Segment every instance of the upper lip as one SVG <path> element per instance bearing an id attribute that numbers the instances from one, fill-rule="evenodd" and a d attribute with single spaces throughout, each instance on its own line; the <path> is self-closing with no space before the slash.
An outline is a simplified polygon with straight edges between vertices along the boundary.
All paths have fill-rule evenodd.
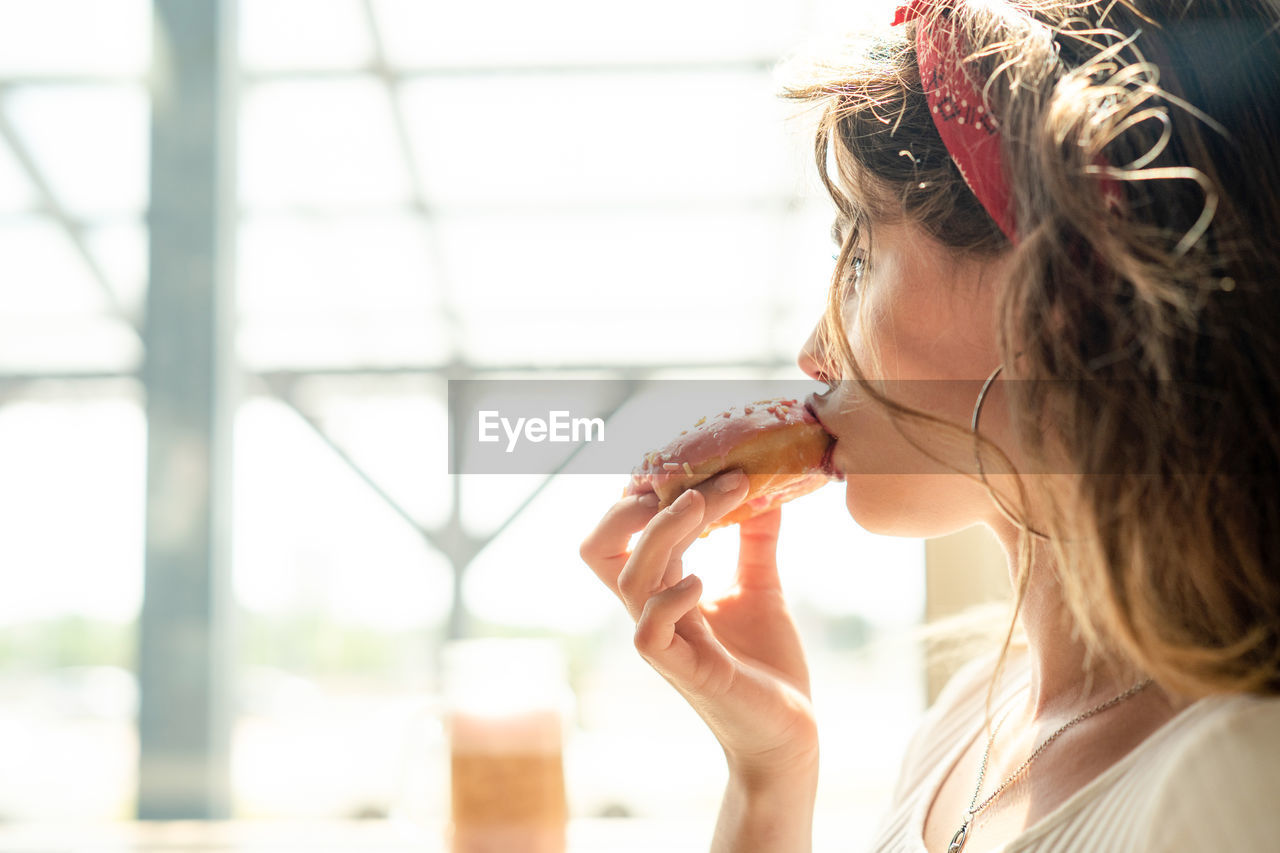
<path id="1" fill-rule="evenodd" d="M 817 403 L 821 399 L 815 394 L 811 394 L 807 397 L 804 405 L 806 409 L 818 422 L 829 435 L 832 433 L 826 425 L 818 411 Z"/>

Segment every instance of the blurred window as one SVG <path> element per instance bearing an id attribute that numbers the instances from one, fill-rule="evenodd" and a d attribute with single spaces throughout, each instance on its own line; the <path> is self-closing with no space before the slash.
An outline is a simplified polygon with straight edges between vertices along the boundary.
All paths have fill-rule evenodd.
<path id="1" fill-rule="evenodd" d="M 825 2 L 660 2 L 629 9 L 588 2 L 445 4 L 400 0 L 241 0 L 236 350 L 247 375 L 235 430 L 233 574 L 240 615 L 234 769 L 236 813 L 247 817 L 440 812 L 439 733 L 431 722 L 436 654 L 449 629 L 455 599 L 468 608 L 473 632 L 559 636 L 569 650 L 579 702 L 568 784 L 576 813 L 713 817 L 724 773 L 716 748 L 681 701 L 633 654 L 626 615 L 577 559 L 577 544 L 620 490 L 618 478 L 449 477 L 445 470 L 445 378 L 467 369 L 508 376 L 621 375 L 679 364 L 679 375 L 721 375 L 755 364 L 755 375 L 797 376 L 793 356 L 822 310 L 830 267 L 830 206 L 815 183 L 806 127 L 776 95 L 775 63 L 814 36 L 845 30 L 873 12 Z M 145 447 L 138 331 L 145 289 L 151 5 L 147 0 L 0 0 L 0 440 L 0 498 L 8 512 L 0 547 L 0 693 L 32 699 L 0 703 L 0 749 L 52 774 L 72 745 L 85 775 L 71 798 L 51 785 L 0 786 L 0 817 L 129 815 L 136 753 L 131 643 L 141 596 Z M 866 827 L 886 792 L 924 688 L 915 649 L 890 639 L 923 610 L 923 546 L 857 532 L 833 487 L 789 515 L 783 543 L 784 578 L 811 646 L 819 711 L 828 722 L 821 818 Z M 699 543 L 692 555 L 710 586 L 727 582 L 735 542 L 724 532 Z M 488 540 L 456 589 L 450 551 L 466 537 Z M 41 714 L 48 734 L 19 744 Z M 637 732 L 669 731 L 661 748 Z M 661 770 L 679 759 L 686 770 L 675 780 Z"/>

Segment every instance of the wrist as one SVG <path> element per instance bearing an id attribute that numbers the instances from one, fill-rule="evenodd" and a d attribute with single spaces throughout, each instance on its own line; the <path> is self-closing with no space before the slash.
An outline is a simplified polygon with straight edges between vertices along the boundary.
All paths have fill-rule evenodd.
<path id="1" fill-rule="evenodd" d="M 812 849 L 812 828 L 818 776 L 816 751 L 811 761 L 796 762 L 784 768 L 776 767 L 766 769 L 756 766 L 731 768 L 712 847 L 713 853 L 773 853 L 780 850 L 803 853 Z"/>
<path id="2" fill-rule="evenodd" d="M 816 746 L 786 757 L 772 756 L 752 756 L 748 758 L 726 755 L 729 772 L 729 784 L 738 788 L 744 794 L 754 796 L 758 795 L 775 796 L 780 792 L 793 791 L 798 793 L 816 788 L 819 769 L 818 750 Z"/>
<path id="3" fill-rule="evenodd" d="M 731 780 L 750 792 L 761 790 L 765 791 L 793 784 L 803 789 L 816 784 L 819 765 L 819 744 L 817 727 L 812 719 L 789 726 L 785 737 L 765 748 L 744 751 L 725 748 L 724 752 Z"/>

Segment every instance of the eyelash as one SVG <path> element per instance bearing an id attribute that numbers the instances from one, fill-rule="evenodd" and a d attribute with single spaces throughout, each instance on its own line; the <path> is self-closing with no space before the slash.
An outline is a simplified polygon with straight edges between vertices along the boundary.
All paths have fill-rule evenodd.
<path id="1" fill-rule="evenodd" d="M 850 256 L 850 261 L 852 268 L 852 289 L 855 294 L 858 290 L 858 286 L 866 269 L 866 257 L 860 253 L 856 253 Z M 839 261 L 839 253 L 834 253 L 831 258 L 835 261 Z"/>

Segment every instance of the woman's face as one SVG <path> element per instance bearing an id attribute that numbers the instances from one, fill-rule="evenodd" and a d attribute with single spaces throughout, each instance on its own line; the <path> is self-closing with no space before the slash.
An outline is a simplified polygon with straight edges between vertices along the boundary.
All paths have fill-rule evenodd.
<path id="1" fill-rule="evenodd" d="M 869 380 L 886 380 L 880 387 L 889 398 L 944 419 L 964 431 L 946 431 L 898 417 L 899 425 L 850 378 L 813 401 L 815 413 L 836 440 L 832 465 L 846 477 L 848 510 L 860 525 L 871 532 L 914 537 L 935 537 L 995 518 L 996 510 L 983 485 L 958 474 L 915 447 L 903 432 L 944 462 L 968 472 L 976 472 L 973 442 L 968 432 L 975 401 L 982 384 L 1000 362 L 996 341 L 995 296 L 1004 258 L 975 260 L 957 255 L 925 235 L 919 227 L 905 223 L 875 225 L 873 243 L 858 247 L 864 259 L 856 288 L 845 305 L 845 329 L 854 356 Z M 1008 419 L 997 382 L 984 401 L 981 434 L 1007 450 Z M 827 381 L 820 366 L 827 363 L 815 329 L 798 358 L 800 366 L 812 377 Z"/>

